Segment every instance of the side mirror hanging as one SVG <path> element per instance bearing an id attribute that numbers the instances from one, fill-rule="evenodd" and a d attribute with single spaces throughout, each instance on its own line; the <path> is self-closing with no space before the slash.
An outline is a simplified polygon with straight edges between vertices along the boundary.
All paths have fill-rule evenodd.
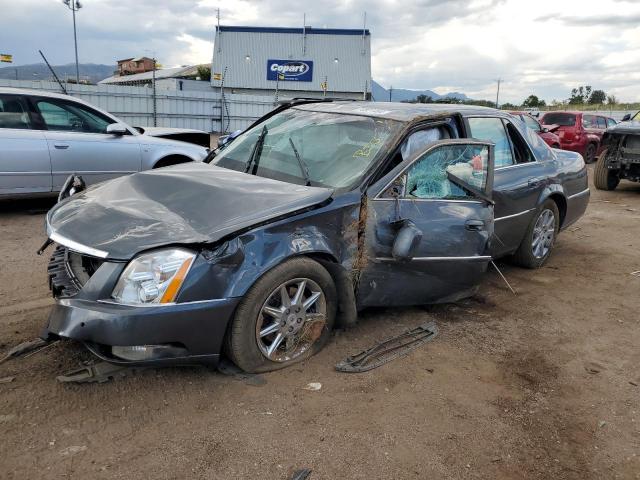
<path id="1" fill-rule="evenodd" d="M 422 239 L 423 233 L 411 220 L 401 220 L 393 223 L 399 227 L 392 249 L 392 257 L 399 261 L 410 261 L 413 257 L 415 251 Z"/>

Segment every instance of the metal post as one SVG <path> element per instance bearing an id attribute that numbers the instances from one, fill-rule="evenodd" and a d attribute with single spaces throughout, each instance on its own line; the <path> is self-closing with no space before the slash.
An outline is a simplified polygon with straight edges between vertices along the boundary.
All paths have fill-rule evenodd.
<path id="1" fill-rule="evenodd" d="M 79 72 L 78 55 L 77 40 L 76 25 L 75 14 L 78 7 L 76 8 L 77 3 L 76 0 L 71 0 L 72 6 L 73 21 L 74 35 L 75 58 L 76 68 L 76 83 L 79 84 Z"/>
<path id="2" fill-rule="evenodd" d="M 72 12 L 73 21 L 74 37 L 75 58 L 76 70 L 76 81 L 79 85 L 79 73 L 78 50 L 77 43 L 76 20 L 75 15 L 77 10 L 83 7 L 82 6 L 79 0 L 63 0 L 63 2 Z"/>
<path id="3" fill-rule="evenodd" d="M 153 100 L 153 126 L 157 128 L 157 107 L 156 86 L 156 74 L 155 76 L 156 68 L 156 59 L 154 55 L 153 62 L 152 82 Z"/>
<path id="4" fill-rule="evenodd" d="M 499 95 L 501 79 L 499 77 L 497 80 L 497 86 L 496 103 L 496 109 L 499 109 Z"/>
<path id="5" fill-rule="evenodd" d="M 392 95 L 393 87 L 391 84 L 389 91 L 389 102 L 393 101 L 392 100 Z"/>

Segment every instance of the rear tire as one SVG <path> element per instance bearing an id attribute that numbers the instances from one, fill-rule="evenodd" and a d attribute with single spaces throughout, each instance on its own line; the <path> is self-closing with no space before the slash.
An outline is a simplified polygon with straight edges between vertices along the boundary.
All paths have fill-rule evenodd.
<path id="1" fill-rule="evenodd" d="M 237 309 L 227 335 L 225 348 L 227 356 L 240 368 L 249 373 L 270 371 L 280 369 L 309 358 L 322 349 L 329 339 L 335 320 L 337 304 L 337 295 L 333 279 L 327 270 L 314 260 L 304 257 L 298 257 L 289 260 L 275 267 L 260 278 L 247 292 Z M 296 293 L 302 290 L 300 297 Z"/>
<path id="2" fill-rule="evenodd" d="M 522 242 L 513 257 L 513 262 L 522 267 L 532 269 L 540 268 L 546 262 L 550 255 L 554 245 L 559 229 L 559 212 L 557 204 L 552 199 L 547 199 L 538 210 L 527 229 L 525 236 Z"/>
<path id="3" fill-rule="evenodd" d="M 604 150 L 600 156 L 594 168 L 594 184 L 597 189 L 610 191 L 615 189 L 618 186 L 620 179 L 616 172 L 607 168 L 606 158 L 607 150 Z"/>
<path id="4" fill-rule="evenodd" d="M 590 164 L 594 162 L 597 148 L 595 144 L 591 143 L 587 145 L 587 146 L 584 157 L 585 163 Z"/>

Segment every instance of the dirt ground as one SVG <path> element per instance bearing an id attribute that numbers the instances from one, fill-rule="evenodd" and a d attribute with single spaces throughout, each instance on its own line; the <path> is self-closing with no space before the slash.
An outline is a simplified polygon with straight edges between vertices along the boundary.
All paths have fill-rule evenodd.
<path id="1" fill-rule="evenodd" d="M 14 359 L 0 365 L 0 378 L 15 377 L 10 383 L 0 383 L 0 479 L 28 478 L 287 479 L 297 468 L 311 468 L 311 479 L 640 479 L 640 278 L 630 274 L 640 269 L 640 185 L 623 182 L 615 192 L 593 191 L 587 216 L 560 236 L 554 253 L 546 266 L 534 272 L 499 263 L 518 295 L 511 294 L 494 271 L 488 273 L 478 296 L 460 303 L 420 308 L 370 310 L 363 313 L 357 328 L 337 333 L 325 350 L 302 365 L 262 376 L 267 382 L 260 387 L 204 368 L 177 368 L 140 371 L 105 384 L 68 385 L 58 383 L 54 378 L 89 356 L 72 342 L 60 342 L 32 356 Z M 43 239 L 43 212 L 52 202 L 13 202 L 0 205 L 0 352 L 38 335 L 52 303 L 46 284 L 46 258 L 34 255 Z M 342 374 L 333 370 L 336 362 L 385 337 L 421 323 L 434 317 L 441 331 L 437 338 L 406 357 L 364 374 Z M 309 381 L 323 384 L 319 391 L 304 390 Z"/>

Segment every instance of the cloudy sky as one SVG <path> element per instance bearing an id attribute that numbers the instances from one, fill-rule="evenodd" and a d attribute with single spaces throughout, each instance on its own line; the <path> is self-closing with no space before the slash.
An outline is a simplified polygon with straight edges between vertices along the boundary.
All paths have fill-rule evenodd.
<path id="1" fill-rule="evenodd" d="M 460 91 L 473 98 L 495 99 L 496 79 L 502 78 L 501 101 L 520 101 L 532 93 L 548 100 L 567 98 L 572 87 L 589 84 L 625 101 L 640 101 L 640 1 L 636 0 L 380 0 L 330 0 L 310 2 L 294 2 L 287 0 L 142 0 L 123 2 L 112 0 L 86 0 L 78 14 L 79 62 L 115 64 L 116 59 L 152 53 L 166 66 L 208 62 L 211 58 L 216 9 L 220 8 L 222 25 L 283 26 L 301 26 L 304 12 L 308 24 L 316 27 L 361 28 L 364 10 L 372 36 L 372 66 L 374 79 L 383 85 L 399 88 L 430 89 L 440 92 Z M 73 41 L 71 13 L 60 0 L 21 0 L 2 3 L 1 53 L 13 53 L 15 65 L 40 62 L 37 49 L 42 49 L 53 65 L 73 62 Z"/>

